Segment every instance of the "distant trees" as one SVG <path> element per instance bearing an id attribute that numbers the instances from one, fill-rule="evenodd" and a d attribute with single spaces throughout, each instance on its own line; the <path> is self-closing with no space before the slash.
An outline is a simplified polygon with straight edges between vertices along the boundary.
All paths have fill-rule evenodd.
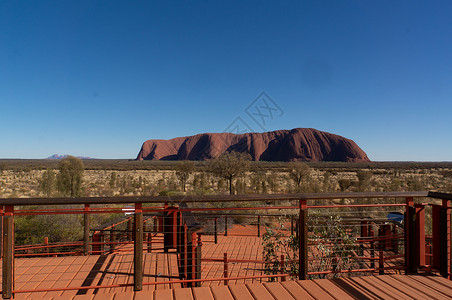
<path id="1" fill-rule="evenodd" d="M 53 169 L 47 169 L 42 175 L 41 179 L 39 181 L 39 190 L 47 197 L 51 197 L 55 189 L 56 183 L 56 175 Z"/>
<path id="2" fill-rule="evenodd" d="M 176 169 L 176 175 L 181 184 L 181 186 L 184 192 L 186 191 L 186 184 L 188 180 L 190 175 L 194 170 L 195 166 L 194 162 L 185 160 L 177 162 L 175 169 Z"/>
<path id="3" fill-rule="evenodd" d="M 217 158 L 211 161 L 209 167 L 210 172 L 211 172 L 217 176 L 223 178 L 227 180 L 229 185 L 229 193 L 233 195 L 233 179 L 243 174 L 249 170 L 251 157 L 249 154 L 232 151 L 230 152 L 226 152 L 222 154 Z"/>
<path id="4" fill-rule="evenodd" d="M 82 183 L 83 179 L 84 165 L 81 159 L 72 156 L 68 156 L 59 162 L 59 172 L 57 176 L 57 188 L 61 195 L 65 196 L 76 197 L 80 197 L 82 194 Z"/>
<path id="5" fill-rule="evenodd" d="M 297 192 L 301 192 L 301 183 L 309 178 L 311 170 L 309 166 L 305 163 L 301 162 L 292 162 L 290 166 L 289 176 L 294 182 L 297 188 Z"/>
<path id="6" fill-rule="evenodd" d="M 358 182 L 358 191 L 364 191 L 368 190 L 370 185 L 373 174 L 371 171 L 359 170 L 355 173 L 357 174 Z"/>

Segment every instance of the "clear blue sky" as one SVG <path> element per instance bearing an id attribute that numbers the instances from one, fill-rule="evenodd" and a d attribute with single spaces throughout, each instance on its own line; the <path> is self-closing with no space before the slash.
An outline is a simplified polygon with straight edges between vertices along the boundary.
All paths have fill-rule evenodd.
<path id="1" fill-rule="evenodd" d="M 135 158 L 143 142 L 148 139 L 166 139 L 206 132 L 223 132 L 238 117 L 254 131 L 263 131 L 308 127 L 339 134 L 356 141 L 372 160 L 452 161 L 452 1 L 351 1 L 93 1 L 0 1 L 0 158 L 44 158 L 56 153 L 105 158 Z M 264 90 L 280 109 L 263 124 L 256 123 L 245 110 Z"/>

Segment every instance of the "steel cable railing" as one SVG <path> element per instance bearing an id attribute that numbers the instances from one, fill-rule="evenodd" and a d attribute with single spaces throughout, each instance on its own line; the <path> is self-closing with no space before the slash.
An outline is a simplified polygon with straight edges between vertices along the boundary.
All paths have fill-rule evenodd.
<path id="1" fill-rule="evenodd" d="M 122 287 L 130 290 L 172 288 L 179 286 L 193 286 L 244 283 L 259 281 L 296 279 L 373 274 L 390 274 L 422 269 L 437 270 L 447 277 L 450 273 L 450 253 L 442 253 L 442 245 L 451 240 L 444 239 L 443 226 L 450 232 L 450 209 L 448 200 L 433 210 L 433 232 L 431 237 L 418 229 L 424 227 L 423 212 L 426 204 L 414 204 L 413 197 L 426 195 L 417 193 L 361 194 L 324 194 L 325 199 L 347 199 L 376 198 L 378 203 L 352 204 L 356 202 L 330 204 L 329 200 L 319 201 L 322 196 L 310 194 L 288 195 L 247 195 L 241 200 L 239 196 L 231 196 L 232 201 L 225 204 L 225 196 L 175 201 L 170 207 L 168 197 L 131 197 L 118 204 L 118 199 L 84 199 L 84 205 L 77 198 L 66 210 L 53 203 L 51 207 L 41 204 L 28 208 L 18 201 L 21 206 L 17 211 L 9 200 L 3 199 L 3 272 L 3 295 L 30 291 L 24 278 L 35 275 L 26 274 L 26 260 L 41 256 L 54 266 L 51 277 L 60 282 L 61 290 L 88 293 L 89 289 Z M 73 216 L 67 226 L 78 223 L 78 235 L 68 235 L 72 240 L 56 240 L 55 236 L 27 236 L 19 231 L 24 222 L 43 215 L 49 224 L 61 222 L 60 216 Z M 394 212 L 406 215 L 403 222 L 395 222 L 387 217 Z M 78 279 L 64 283 L 64 279 L 73 275 L 85 278 L 78 286 L 73 286 Z M 48 292 L 55 290 L 50 283 L 49 287 L 33 291 Z M 310 199 L 314 199 L 320 205 L 309 206 Z M 102 225 L 95 224 L 100 220 L 110 220 Z M 11 231 L 16 221 L 16 237 Z M 70 257 L 74 257 L 70 265 L 65 264 Z M 447 271 L 438 262 L 446 263 Z M 37 243 L 26 243 L 33 238 Z M 383 199 L 389 199 L 388 203 L 381 203 Z M 44 273 L 36 268 L 42 278 Z M 68 205 L 61 199 L 61 205 Z"/>

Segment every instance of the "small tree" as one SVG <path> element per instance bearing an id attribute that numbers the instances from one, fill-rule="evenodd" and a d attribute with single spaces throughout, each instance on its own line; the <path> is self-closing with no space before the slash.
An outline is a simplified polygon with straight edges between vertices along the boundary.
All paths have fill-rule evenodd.
<path id="1" fill-rule="evenodd" d="M 84 167 L 82 160 L 78 158 L 72 156 L 68 156 L 59 162 L 59 172 L 57 176 L 57 184 L 58 190 L 61 194 L 65 196 L 76 197 L 80 197 L 82 193 L 82 186 Z"/>
<path id="2" fill-rule="evenodd" d="M 301 185 L 302 181 L 307 179 L 309 176 L 311 171 L 309 166 L 305 163 L 301 162 L 295 162 L 291 164 L 290 169 L 291 167 L 289 174 L 291 178 L 294 182 L 297 187 L 297 192 L 301 192 Z"/>
<path id="3" fill-rule="evenodd" d="M 341 192 L 344 192 L 353 185 L 353 182 L 350 180 L 345 178 L 343 179 L 339 179 L 338 182 Z"/>
<path id="4" fill-rule="evenodd" d="M 110 176 L 110 178 L 109 185 L 111 189 L 114 189 L 116 186 L 116 182 L 117 176 L 116 172 L 112 172 Z"/>
<path id="5" fill-rule="evenodd" d="M 190 175 L 194 170 L 195 165 L 194 162 L 185 160 L 181 161 L 176 164 L 176 175 L 181 184 L 182 188 L 182 189 L 185 193 L 186 190 L 186 184 L 188 180 Z"/>
<path id="6" fill-rule="evenodd" d="M 54 170 L 50 169 L 47 169 L 42 175 L 41 179 L 39 181 L 39 189 L 45 196 L 50 197 L 55 189 L 56 183 L 56 176 Z"/>
<path id="7" fill-rule="evenodd" d="M 360 170 L 356 172 L 358 180 L 358 191 L 365 191 L 369 188 L 371 179 L 373 175 L 372 172 L 363 170 Z"/>
<path id="8" fill-rule="evenodd" d="M 222 154 L 217 158 L 210 162 L 210 171 L 217 176 L 225 179 L 228 181 L 230 194 L 233 194 L 233 179 L 245 173 L 249 169 L 250 163 L 251 158 L 249 154 L 232 151 L 230 152 L 226 152 Z"/>

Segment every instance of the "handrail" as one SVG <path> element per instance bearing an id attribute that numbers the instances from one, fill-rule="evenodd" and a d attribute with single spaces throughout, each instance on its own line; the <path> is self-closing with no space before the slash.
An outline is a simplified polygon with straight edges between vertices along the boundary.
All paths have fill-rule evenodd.
<path id="1" fill-rule="evenodd" d="M 416 197 L 429 197 L 430 195 L 441 194 L 425 191 L 417 192 L 358 192 L 336 193 L 304 193 L 282 194 L 257 194 L 235 195 L 212 195 L 206 196 L 188 195 L 184 196 L 180 195 L 176 196 L 132 196 L 110 197 L 83 197 L 73 198 L 69 197 L 59 198 L 0 198 L 0 205 L 55 205 L 78 204 L 106 204 L 129 203 L 173 203 L 177 204 L 181 203 L 204 202 L 221 202 L 226 201 L 230 202 L 247 201 L 276 201 L 299 200 L 320 200 L 343 199 L 348 198 L 352 199 L 361 198 L 383 198 Z M 444 194 L 449 196 L 452 200 L 452 195 Z"/>
<path id="2" fill-rule="evenodd" d="M 143 245 L 151 241 L 144 241 L 144 213 L 150 210 L 154 211 L 156 207 L 142 207 L 143 203 L 157 204 L 167 203 L 175 204 L 157 209 L 162 212 L 164 246 L 163 250 L 176 249 L 182 254 L 180 264 L 183 268 L 185 283 L 197 280 L 200 267 L 201 256 L 197 254 L 202 243 L 201 235 L 197 236 L 196 231 L 201 228 L 193 217 L 194 211 L 215 211 L 220 210 L 231 211 L 235 210 L 278 209 L 277 205 L 258 207 L 260 203 L 251 207 L 197 208 L 188 208 L 186 203 L 203 202 L 230 202 L 234 203 L 251 201 L 256 202 L 265 201 L 269 204 L 281 201 L 295 201 L 288 204 L 279 204 L 284 208 L 291 208 L 299 210 L 299 218 L 296 225 L 299 245 L 299 276 L 302 280 L 313 273 L 307 270 L 308 262 L 308 210 L 315 208 L 341 207 L 341 205 L 328 205 L 312 206 L 308 205 L 308 200 L 357 199 L 378 199 L 399 198 L 403 204 L 369 204 L 358 204 L 344 205 L 344 207 L 364 207 L 397 206 L 406 207 L 406 220 L 415 220 L 415 222 L 407 222 L 406 232 L 400 236 L 384 237 L 375 237 L 373 231 L 365 242 L 375 243 L 405 237 L 406 256 L 404 268 L 410 273 L 413 267 L 427 266 L 415 259 L 426 255 L 416 250 L 425 245 L 425 232 L 419 232 L 418 228 L 423 228 L 424 224 L 423 208 L 426 204 L 414 204 L 413 199 L 427 197 L 443 199 L 443 205 L 435 208 L 438 216 L 447 221 L 442 221 L 441 226 L 449 224 L 450 214 L 449 205 L 452 195 L 443 193 L 422 191 L 418 192 L 379 192 L 333 193 L 261 194 L 201 196 L 150 196 L 58 198 L 32 198 L 0 199 L 0 206 L 5 206 L 4 213 L 2 210 L 4 230 L 3 243 L 4 254 L 3 267 L 3 297 L 8 298 L 13 292 L 14 215 L 22 215 L 14 212 L 14 206 L 33 205 L 40 206 L 51 205 L 84 204 L 86 208 L 77 210 L 71 209 L 72 213 L 84 214 L 85 220 L 85 239 L 83 245 L 89 249 L 89 245 L 117 244 L 121 242 L 95 242 L 89 243 L 89 216 L 93 213 L 106 212 L 117 212 L 102 209 L 90 210 L 89 204 L 114 204 L 135 203 L 133 228 L 128 231 L 134 232 L 133 246 L 134 258 L 134 290 L 141 290 L 143 283 Z M 375 258 L 372 251 L 372 260 L 381 262 L 397 256 L 382 257 Z M 434 232 L 434 238 L 437 232 L 441 233 L 442 238 L 443 227 L 438 227 Z M 370 270 L 385 270 L 382 266 Z M 41 209 L 36 213 L 45 214 Z M 365 240 L 356 240 L 359 244 Z M 54 247 L 47 244 L 46 248 Z M 91 251 L 85 251 L 86 255 Z"/>

